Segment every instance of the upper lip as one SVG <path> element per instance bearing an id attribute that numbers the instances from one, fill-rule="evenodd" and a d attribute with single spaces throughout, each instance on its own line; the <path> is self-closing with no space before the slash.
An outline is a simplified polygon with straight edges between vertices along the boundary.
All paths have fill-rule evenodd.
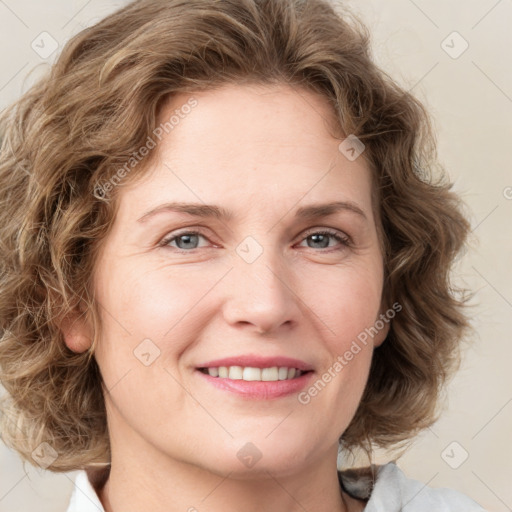
<path id="1" fill-rule="evenodd" d="M 197 366 L 199 368 L 239 366 L 246 367 L 262 368 L 281 367 L 296 368 L 303 371 L 308 371 L 313 370 L 312 366 L 304 361 L 293 358 L 282 356 L 266 357 L 250 355 L 242 355 L 231 357 L 213 360 Z"/>

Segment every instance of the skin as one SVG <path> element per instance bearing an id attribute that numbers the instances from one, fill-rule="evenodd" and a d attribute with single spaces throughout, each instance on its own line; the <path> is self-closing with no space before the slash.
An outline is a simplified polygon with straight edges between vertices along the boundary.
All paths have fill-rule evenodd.
<path id="1" fill-rule="evenodd" d="M 244 354 L 283 355 L 305 360 L 316 369 L 312 384 L 350 347 L 358 334 L 374 324 L 384 310 L 381 304 L 383 265 L 371 203 L 371 174 L 362 156 L 351 162 L 337 149 L 340 141 L 331 135 L 326 121 L 332 113 L 323 97 L 284 85 L 263 87 L 233 85 L 192 95 L 199 104 L 156 146 L 157 156 L 140 180 L 120 189 L 120 209 L 95 266 L 94 283 L 97 298 L 102 306 L 104 329 L 95 354 L 106 388 L 104 393 L 112 448 L 112 467 L 109 480 L 99 495 L 107 512 L 240 511 L 294 512 L 361 511 L 365 504 L 340 491 L 336 469 L 338 439 L 352 420 L 366 385 L 373 349 L 386 339 L 388 324 L 307 404 L 300 404 L 296 394 L 272 400 L 252 400 L 212 387 L 195 371 L 196 365 L 218 358 Z M 166 212 L 139 224 L 136 220 L 151 208 L 170 201 L 215 204 L 234 211 L 233 219 L 195 218 L 182 213 Z M 356 202 L 367 218 L 345 210 L 328 217 L 298 221 L 293 215 L 300 206 L 341 200 Z M 92 337 L 91 326 L 76 318 L 62 325 L 67 346 L 78 353 L 89 348 Z M 252 264 L 241 258 L 235 249 L 248 235 L 256 240 L 263 252 Z M 161 354 L 147 367 L 132 352 L 147 337 L 159 348 Z M 248 441 L 257 447 L 262 457 L 251 468 L 241 463 L 236 454 Z M 328 236 L 325 243 L 310 236 L 328 227 L 353 240 L 349 247 Z M 191 97 L 181 93 L 165 105 L 160 120 L 166 120 Z M 186 228 L 199 229 L 202 235 L 191 239 L 178 238 L 161 248 L 157 244 L 172 233 L 184 235 Z"/>

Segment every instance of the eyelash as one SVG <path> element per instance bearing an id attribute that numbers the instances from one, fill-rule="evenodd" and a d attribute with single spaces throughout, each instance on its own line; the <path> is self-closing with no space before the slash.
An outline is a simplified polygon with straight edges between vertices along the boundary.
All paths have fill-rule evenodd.
<path id="1" fill-rule="evenodd" d="M 301 241 L 301 242 L 313 235 L 327 235 L 332 237 L 342 244 L 342 248 L 326 249 L 321 250 L 321 252 L 332 252 L 339 251 L 352 246 L 352 243 L 350 237 L 341 235 L 336 231 L 325 229 L 319 229 L 321 230 L 307 232 Z M 208 240 L 209 240 L 206 236 L 199 231 L 192 229 L 166 237 L 157 246 L 167 248 L 171 242 L 185 235 L 201 236 Z M 179 253 L 191 253 L 201 248 L 197 248 L 188 250 L 176 248 L 171 248 L 176 250 Z"/>

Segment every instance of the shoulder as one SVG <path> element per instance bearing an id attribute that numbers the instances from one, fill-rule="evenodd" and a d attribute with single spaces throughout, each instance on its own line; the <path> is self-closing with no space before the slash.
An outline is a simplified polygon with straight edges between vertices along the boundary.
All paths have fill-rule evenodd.
<path id="1" fill-rule="evenodd" d="M 430 488 L 421 482 L 406 477 L 400 468 L 393 461 L 388 464 L 338 472 L 341 485 L 348 494 L 360 499 L 368 500 L 364 512 L 430 512 L 434 510 L 438 512 L 487 512 L 479 504 L 461 492 L 452 489 L 442 488 Z"/>

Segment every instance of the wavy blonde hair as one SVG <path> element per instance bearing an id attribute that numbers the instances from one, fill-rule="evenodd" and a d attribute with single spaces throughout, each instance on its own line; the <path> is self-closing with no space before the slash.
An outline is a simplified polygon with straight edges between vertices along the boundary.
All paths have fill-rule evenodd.
<path id="1" fill-rule="evenodd" d="M 141 176 L 153 157 L 149 154 L 107 198 L 98 193 L 98 184 L 105 183 L 144 145 L 155 128 L 162 104 L 173 94 L 217 88 L 227 83 L 284 84 L 319 94 L 328 101 L 340 133 L 356 135 L 367 146 L 363 155 L 372 171 L 374 200 L 385 271 L 382 304 L 400 303 L 402 310 L 393 320 L 386 341 L 374 351 L 369 378 L 359 408 L 340 440 L 347 450 L 397 447 L 437 420 L 439 399 L 444 383 L 460 365 L 460 346 L 470 325 L 463 309 L 466 300 L 451 283 L 451 268 L 470 231 L 463 204 L 437 161 L 435 139 L 428 114 L 422 104 L 375 65 L 371 56 L 368 29 L 353 14 L 326 0 L 140 0 L 132 3 L 72 37 L 48 73 L 1 115 L 0 206 L 0 379 L 7 392 L 2 403 L 2 439 L 33 465 L 32 452 L 41 442 L 48 442 L 59 454 L 48 470 L 67 471 L 110 463 L 110 445 L 99 369 L 93 356 L 101 328 L 100 313 L 91 285 L 96 257 L 117 213 L 119 188 Z M 75 354 L 65 345 L 59 321 L 73 311 L 89 315 L 96 332 L 91 350 Z"/>

